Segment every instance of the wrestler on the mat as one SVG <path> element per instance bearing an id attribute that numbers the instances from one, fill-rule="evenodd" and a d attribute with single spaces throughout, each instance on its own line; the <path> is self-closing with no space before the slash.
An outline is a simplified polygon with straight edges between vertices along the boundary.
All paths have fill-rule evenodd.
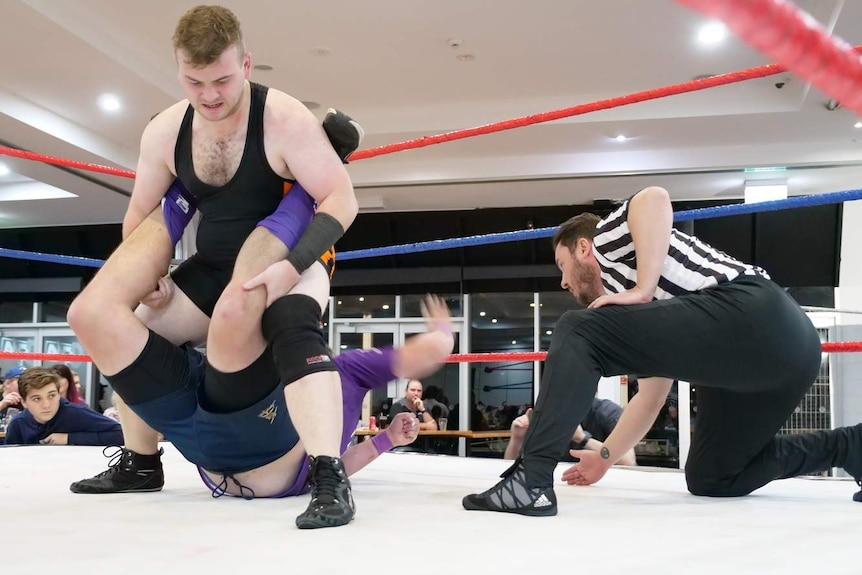
<path id="1" fill-rule="evenodd" d="M 261 308 L 234 323 L 237 331 L 232 334 L 211 335 L 207 346 L 209 362 L 238 361 L 247 365 L 234 373 L 219 373 L 209 369 L 204 358 L 189 345 L 177 347 L 147 328 L 132 312 L 134 304 L 146 291 L 143 280 L 167 263 L 172 249 L 161 214 L 157 209 L 118 249 L 70 307 L 69 321 L 98 367 L 109 375 L 112 385 L 143 420 L 163 433 L 187 459 L 199 466 L 205 483 L 217 494 L 226 492 L 246 497 L 280 497 L 305 492 L 306 474 L 314 474 L 323 457 L 309 458 L 292 424 L 282 376 L 276 369 L 261 330 Z M 423 377 L 435 371 L 454 346 L 448 309 L 440 299 L 429 296 L 422 310 L 430 331 L 412 338 L 402 347 L 347 352 L 334 358 L 343 383 L 343 400 L 338 407 L 344 421 L 340 446 L 345 456 L 336 476 L 324 476 L 314 497 L 335 497 L 353 508 L 352 498 L 343 479 L 392 446 L 407 444 L 415 438 L 419 423 L 410 415 L 395 419 L 389 430 L 364 443 L 346 450 L 366 392 L 397 377 Z M 91 479 L 73 483 L 71 490 L 81 493 L 152 491 L 162 489 L 163 476 L 159 455 L 141 455 L 124 449 L 107 471 Z M 286 299 L 308 299 L 316 309 L 315 316 L 294 318 L 295 322 L 319 324 L 321 311 L 329 296 L 329 273 L 320 262 L 306 271 Z M 297 525 L 304 528 L 338 525 L 342 517 L 325 511 L 299 517 Z M 286 249 L 268 230 L 255 230 L 254 234 L 268 239 L 257 243 L 272 258 L 283 257 Z M 268 326 L 264 319 L 264 328 L 285 332 L 291 328 L 282 325 Z M 298 354 L 307 355 L 308 346 L 297 340 Z M 123 429 L 127 435 L 136 433 L 136 429 Z M 319 345 L 325 346 L 318 329 Z M 126 489 L 114 489 L 124 482 Z M 310 508 L 317 506 L 313 497 Z"/>
<path id="2" fill-rule="evenodd" d="M 155 313 L 141 312 L 143 322 L 175 343 L 186 342 L 185 334 L 198 334 L 206 330 L 207 312 L 213 313 L 208 337 L 241 332 L 234 328 L 262 296 L 261 305 L 275 301 L 297 282 L 300 274 L 326 253 L 352 222 L 358 209 L 350 180 L 343 165 L 314 116 L 298 101 L 278 91 L 249 84 L 250 58 L 244 47 L 238 20 L 229 10 L 216 6 L 199 6 L 188 11 L 177 24 L 174 39 L 180 81 L 188 97 L 153 118 L 143 134 L 135 189 L 124 224 L 125 236 L 137 227 L 146 212 L 155 207 L 176 177 L 195 193 L 203 216 L 198 235 L 198 253 L 174 275 L 179 285 L 169 303 Z M 290 326 L 286 333 L 269 333 L 275 361 L 285 383 L 293 422 L 309 454 L 329 457 L 337 467 L 341 434 L 341 385 L 333 362 L 311 360 L 329 355 L 317 342 L 317 327 L 296 323 L 294 318 L 321 315 L 316 303 L 286 297 L 264 311 L 264 319 L 274 325 Z M 147 430 L 132 436 L 145 439 L 125 447 L 140 455 L 155 454 L 156 433 L 118 401 L 122 424 Z M 276 273 L 267 269 L 274 259 L 260 266 L 261 247 L 250 233 L 258 223 L 278 239 L 283 253 Z M 168 195 L 164 205 L 173 242 L 179 237 L 174 215 L 187 215 L 189 198 Z M 206 370 L 227 375 L 235 371 L 230 360 L 210 361 Z M 160 272 L 143 278 L 150 293 L 167 267 L 167 262 Z M 300 194 L 296 184 L 285 197 L 285 189 L 294 180 L 301 181 L 308 195 Z M 259 276 L 265 289 L 247 289 L 243 285 Z M 297 339 L 314 352 L 304 356 L 295 353 Z M 237 255 L 242 244 L 250 256 L 243 261 Z M 313 200 L 320 204 L 312 219 Z M 341 127 L 352 125 L 343 117 Z M 101 369 L 108 376 L 117 372 Z M 336 474 L 336 466 L 325 473 Z"/>

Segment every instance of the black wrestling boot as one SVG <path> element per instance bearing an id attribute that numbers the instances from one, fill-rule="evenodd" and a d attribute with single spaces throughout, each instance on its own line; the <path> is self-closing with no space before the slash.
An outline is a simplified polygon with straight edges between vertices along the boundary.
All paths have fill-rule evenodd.
<path id="1" fill-rule="evenodd" d="M 107 447 L 103 451 L 106 457 L 112 457 L 107 470 L 91 478 L 75 482 L 70 485 L 70 490 L 75 493 L 97 494 L 146 492 L 155 492 L 163 489 L 164 481 L 163 468 L 159 457 L 165 451 L 160 448 L 157 454 L 149 455 L 141 455 L 119 446 L 116 451 L 110 454 L 106 453 Z"/>
<path id="2" fill-rule="evenodd" d="M 465 496 L 462 501 L 463 507 L 468 510 L 481 510 L 513 513 L 530 516 L 552 516 L 557 514 L 557 501 L 553 487 L 535 488 L 528 487 L 526 481 L 526 474 L 522 459 L 518 458 L 511 467 L 500 476 L 504 479 L 485 492 Z"/>
<path id="3" fill-rule="evenodd" d="M 330 108 L 327 113 L 322 123 L 324 129 L 332 145 L 342 162 L 348 163 L 348 159 L 351 154 L 356 151 L 364 137 L 364 131 L 358 123 L 350 117 L 337 110 Z"/>
<path id="4" fill-rule="evenodd" d="M 312 485 L 311 500 L 306 511 L 297 517 L 296 522 L 297 527 L 301 529 L 313 529 L 345 525 L 351 521 L 356 513 L 349 480 L 347 476 L 341 459 L 326 456 L 310 457 L 309 483 Z"/>

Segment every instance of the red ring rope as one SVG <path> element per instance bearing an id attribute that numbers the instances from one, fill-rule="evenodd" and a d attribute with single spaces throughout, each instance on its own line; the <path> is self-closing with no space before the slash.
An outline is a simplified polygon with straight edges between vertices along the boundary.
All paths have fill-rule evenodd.
<path id="1" fill-rule="evenodd" d="M 498 362 L 545 361 L 548 352 L 513 352 L 454 354 L 447 356 L 446 363 L 474 362 L 479 363 Z M 18 352 L 0 352 L 0 361 L 12 359 L 41 361 L 74 362 L 91 362 L 90 356 L 81 354 L 57 354 Z M 823 352 L 831 353 L 857 352 L 862 351 L 862 341 L 852 341 L 848 342 L 828 342 L 822 344 Z"/>
<path id="2" fill-rule="evenodd" d="M 787 0 L 676 0 L 708 16 L 720 18 L 742 39 L 767 56 L 787 66 L 790 70 L 839 102 L 842 106 L 862 115 L 862 64 L 858 55 L 851 46 L 838 38 L 830 35 L 815 19 Z"/>
<path id="3" fill-rule="evenodd" d="M 493 133 L 626 105 L 740 82 L 751 79 L 769 76 L 785 72 L 787 68 L 778 64 L 761 66 L 650 90 L 576 106 L 503 121 L 483 126 L 454 131 L 432 136 L 427 136 L 407 141 L 359 151 L 350 156 L 350 160 L 354 161 L 455 140 Z M 0 155 L 10 156 L 57 165 L 130 178 L 134 178 L 136 174 L 132 171 L 71 160 L 0 146 Z M 862 44 L 851 50 L 862 51 Z"/>

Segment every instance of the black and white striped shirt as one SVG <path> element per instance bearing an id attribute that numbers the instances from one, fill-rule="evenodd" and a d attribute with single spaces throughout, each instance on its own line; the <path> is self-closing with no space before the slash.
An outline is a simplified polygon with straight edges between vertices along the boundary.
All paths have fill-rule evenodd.
<path id="1" fill-rule="evenodd" d="M 754 275 L 769 279 L 769 275 L 761 268 L 743 263 L 701 241 L 674 229 L 671 234 L 669 252 L 665 260 L 655 293 L 655 299 L 665 299 L 701 290 L 736 278 L 742 275 Z M 595 255 L 600 268 L 603 285 L 607 293 L 617 293 L 633 288 L 637 279 L 637 264 L 634 245 L 627 221 L 629 200 L 623 205 L 598 223 L 594 239 Z"/>

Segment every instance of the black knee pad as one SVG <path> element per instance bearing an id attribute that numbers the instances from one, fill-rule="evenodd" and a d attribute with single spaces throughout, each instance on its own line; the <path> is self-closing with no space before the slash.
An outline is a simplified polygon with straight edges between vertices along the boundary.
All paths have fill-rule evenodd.
<path id="1" fill-rule="evenodd" d="M 260 357 L 247 367 L 237 372 L 228 373 L 217 370 L 207 361 L 206 366 L 203 393 L 201 399 L 202 403 L 207 410 L 216 413 L 232 413 L 248 408 L 269 395 L 280 382 L 280 376 L 275 366 L 269 348 Z"/>
<path id="2" fill-rule="evenodd" d="M 314 299 L 306 295 L 296 294 L 280 298 L 267 308 L 262 317 L 262 328 L 263 334 L 270 347 L 283 384 L 287 385 L 309 374 L 326 371 L 337 371 L 331 357 L 331 352 L 324 339 L 321 324 L 322 309 Z"/>

